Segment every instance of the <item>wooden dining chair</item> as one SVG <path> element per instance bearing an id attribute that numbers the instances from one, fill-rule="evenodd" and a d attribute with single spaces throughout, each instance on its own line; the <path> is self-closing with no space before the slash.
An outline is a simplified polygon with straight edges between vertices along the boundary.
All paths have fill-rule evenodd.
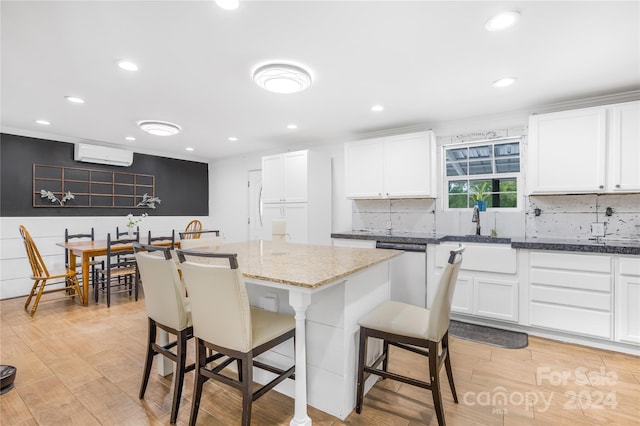
<path id="1" fill-rule="evenodd" d="M 90 233 L 84 233 L 70 234 L 68 228 L 65 228 L 65 243 L 77 239 L 82 240 L 86 240 L 95 241 L 95 236 L 94 229 L 92 226 Z M 95 288 L 96 276 L 95 270 L 97 266 L 104 268 L 104 260 L 96 259 L 95 257 L 91 257 L 89 262 L 90 270 L 90 277 L 92 288 Z M 65 250 L 65 266 L 68 268 L 70 264 L 69 260 L 70 252 L 69 250 Z M 78 279 L 81 280 L 82 272 L 82 266 L 83 265 L 79 264 L 76 266 Z"/>
<path id="2" fill-rule="evenodd" d="M 454 401 L 458 403 L 451 367 L 448 337 L 449 319 L 454 290 L 462 259 L 463 246 L 450 252 L 448 262 L 440 278 L 439 285 L 431 309 L 427 309 L 396 301 L 387 300 L 360 318 L 359 354 L 357 372 L 356 412 L 360 414 L 362 410 L 365 382 L 371 374 L 419 387 L 431 390 L 438 424 L 444 426 L 445 420 L 440 388 L 439 372 L 444 364 Z M 430 381 L 428 382 L 388 371 L 389 357 L 389 345 L 427 357 Z M 383 343 L 381 355 L 369 365 L 366 365 L 368 338 L 381 339 Z"/>
<path id="3" fill-rule="evenodd" d="M 171 249 L 167 246 L 156 246 L 148 244 L 133 243 L 140 279 L 144 283 L 145 305 L 148 318 L 148 338 L 144 370 L 138 398 L 143 399 L 146 391 L 152 367 L 153 360 L 156 355 L 162 355 L 175 362 L 174 385 L 170 422 L 175 425 L 181 400 L 184 375 L 195 368 L 195 364 L 186 365 L 187 351 L 187 343 L 193 336 L 193 330 L 190 304 L 183 291 L 183 285 L 180 280 L 176 263 L 172 258 Z M 176 338 L 164 345 L 157 343 L 157 331 L 158 327 Z M 223 357 L 220 353 L 208 357 L 207 362 Z"/>
<path id="4" fill-rule="evenodd" d="M 120 237 L 128 237 L 129 233 L 128 228 L 122 231 L 119 230 L 119 227 L 116 227 L 116 231 L 115 235 L 116 239 L 120 239 Z M 139 226 L 136 226 L 135 231 L 133 231 L 133 236 L 137 238 L 139 241 L 140 229 L 139 231 Z"/>
<path id="5" fill-rule="evenodd" d="M 147 240 L 148 244 L 159 243 L 163 242 L 169 244 L 170 249 L 174 249 L 175 247 L 175 230 L 172 230 L 171 235 L 169 236 L 163 236 L 159 235 L 153 236 L 152 235 L 151 231 L 148 231 L 148 238 Z"/>
<path id="6" fill-rule="evenodd" d="M 200 238 L 200 233 L 197 232 L 202 230 L 203 226 L 200 220 L 195 219 L 190 221 L 187 225 L 185 229 L 185 233 L 189 233 L 183 237 L 181 233 L 181 239 L 195 239 Z"/>
<path id="7" fill-rule="evenodd" d="M 296 336 L 295 335 L 295 321 L 293 317 L 256 308 L 250 306 L 243 276 L 239 271 L 236 254 L 206 253 L 178 249 L 176 250 L 191 303 L 194 334 L 196 341 L 196 368 L 190 420 L 190 425 L 195 426 L 204 384 L 209 378 L 231 386 L 242 391 L 242 426 L 250 426 L 252 403 L 286 378 L 294 378 L 295 365 L 285 370 L 259 362 L 253 358 Z M 273 380 L 253 391 L 253 367 L 264 369 L 276 375 Z M 206 361 L 207 349 L 228 356 L 227 360 L 216 366 L 208 366 Z M 237 379 L 222 371 L 235 360 L 239 364 Z M 213 259 L 228 261 L 228 267 L 202 263 Z"/>
<path id="8" fill-rule="evenodd" d="M 35 280 L 24 307 L 26 311 L 33 297 L 35 298 L 30 314 L 33 317 L 41 300 L 42 295 L 57 292 L 64 292 L 64 296 L 46 300 L 49 301 L 78 297 L 82 304 L 83 296 L 79 284 L 76 271 L 68 268 L 60 271 L 49 272 L 34 241 L 25 227 L 20 224 L 19 231 L 24 242 L 27 254 L 32 271 L 31 279 Z M 45 291 L 45 287 L 50 287 L 46 290 Z"/>
<path id="9" fill-rule="evenodd" d="M 98 301 L 100 292 L 106 293 L 107 306 L 110 307 L 112 293 L 117 293 L 128 292 L 130 296 L 133 292 L 136 302 L 138 299 L 138 283 L 135 258 L 132 243 L 139 242 L 138 238 L 112 239 L 110 232 L 107 236 L 107 250 L 105 264 L 105 268 L 97 268 L 96 271 L 98 278 L 96 287 L 94 292 L 96 304 Z M 127 246 L 124 250 L 121 246 Z M 118 290 L 111 290 L 116 287 Z"/>

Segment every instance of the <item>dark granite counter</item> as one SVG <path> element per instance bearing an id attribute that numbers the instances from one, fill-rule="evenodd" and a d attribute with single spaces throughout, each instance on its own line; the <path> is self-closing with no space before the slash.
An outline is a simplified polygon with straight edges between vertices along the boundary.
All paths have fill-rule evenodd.
<path id="1" fill-rule="evenodd" d="M 536 250 L 550 250 L 578 252 L 597 253 L 640 255 L 640 242 L 626 241 L 607 241 L 599 242 L 592 240 L 566 240 L 562 239 L 518 238 L 513 238 L 511 244 L 513 248 Z"/>
<path id="2" fill-rule="evenodd" d="M 371 231 L 348 231 L 340 233 L 331 233 L 332 238 L 371 240 L 390 243 L 440 244 L 442 242 L 459 242 L 505 244 L 510 244 L 512 248 L 536 250 L 549 250 L 596 253 L 640 255 L 640 241 L 609 241 L 599 242 L 592 240 L 572 240 L 527 238 L 511 238 L 468 235 L 462 236 L 425 234 L 421 233 L 390 233 Z"/>

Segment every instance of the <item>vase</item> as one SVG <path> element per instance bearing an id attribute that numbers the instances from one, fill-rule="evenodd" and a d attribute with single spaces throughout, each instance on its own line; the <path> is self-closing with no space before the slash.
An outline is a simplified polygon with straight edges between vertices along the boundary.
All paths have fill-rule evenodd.
<path id="1" fill-rule="evenodd" d="M 478 206 L 478 210 L 481 211 L 486 211 L 487 201 L 481 200 L 474 202 L 474 205 Z"/>
<path id="2" fill-rule="evenodd" d="M 131 228 L 128 228 L 128 234 L 127 234 L 129 239 L 133 239 L 134 237 L 134 232 L 133 228 L 129 227 Z"/>

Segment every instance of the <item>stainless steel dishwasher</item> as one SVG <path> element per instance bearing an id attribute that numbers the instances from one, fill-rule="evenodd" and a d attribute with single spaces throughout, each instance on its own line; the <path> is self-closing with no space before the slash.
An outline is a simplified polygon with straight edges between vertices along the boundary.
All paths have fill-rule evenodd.
<path id="1" fill-rule="evenodd" d="M 422 307 L 426 307 L 426 244 L 412 243 L 397 243 L 393 242 L 377 241 L 376 248 L 392 249 L 406 251 L 403 255 L 399 256 L 392 260 L 390 270 L 390 280 L 391 286 L 390 295 L 390 299 Z"/>

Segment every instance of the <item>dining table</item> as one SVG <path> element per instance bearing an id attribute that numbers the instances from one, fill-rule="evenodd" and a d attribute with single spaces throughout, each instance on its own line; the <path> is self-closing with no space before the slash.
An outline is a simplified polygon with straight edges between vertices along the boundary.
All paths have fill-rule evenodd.
<path id="1" fill-rule="evenodd" d="M 88 305 L 89 281 L 89 272 L 91 259 L 95 257 L 107 255 L 107 240 L 87 240 L 85 241 L 62 242 L 55 244 L 62 247 L 70 253 L 69 260 L 69 269 L 75 270 L 77 266 L 77 258 L 81 258 L 83 296 L 82 297 L 82 305 Z M 128 244 L 112 246 L 111 251 L 116 252 L 126 251 L 132 249 L 132 245 Z M 152 243 L 155 245 L 170 245 L 171 241 L 158 241 Z M 176 247 L 179 247 L 179 242 L 175 242 Z"/>

